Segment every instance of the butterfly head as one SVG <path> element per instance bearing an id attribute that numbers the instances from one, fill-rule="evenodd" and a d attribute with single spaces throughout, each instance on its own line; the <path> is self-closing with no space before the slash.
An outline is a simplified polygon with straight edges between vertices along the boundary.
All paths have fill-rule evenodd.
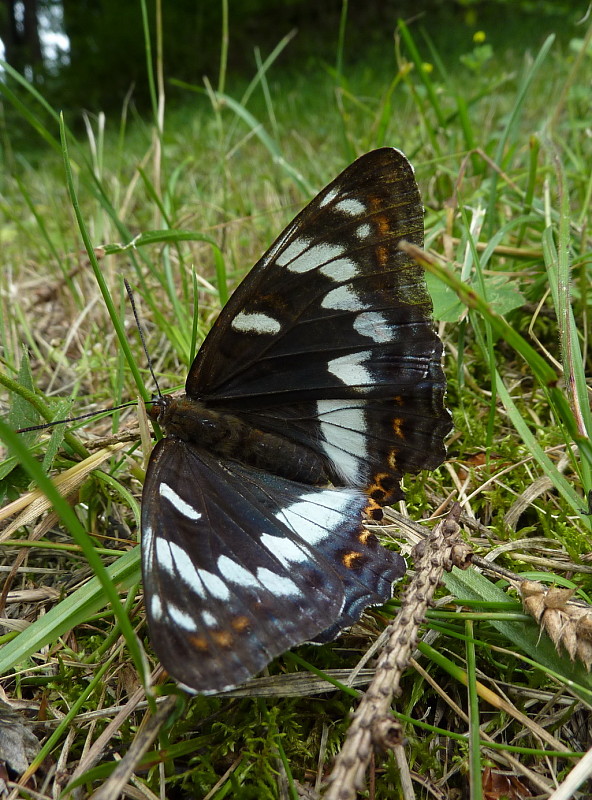
<path id="1" fill-rule="evenodd" d="M 162 423 L 167 411 L 170 407 L 174 399 L 169 396 L 159 395 L 155 395 L 149 402 L 147 409 L 148 416 L 154 421 L 158 423 Z"/>

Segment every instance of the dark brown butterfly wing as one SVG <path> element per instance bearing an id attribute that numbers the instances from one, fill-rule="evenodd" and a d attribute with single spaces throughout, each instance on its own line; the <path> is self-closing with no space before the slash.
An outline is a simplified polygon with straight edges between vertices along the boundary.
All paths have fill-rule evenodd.
<path id="1" fill-rule="evenodd" d="M 383 148 L 361 157 L 344 171 L 297 216 L 239 286 L 213 326 L 191 368 L 186 382 L 187 402 L 172 407 L 175 425 L 151 456 L 143 497 L 143 573 L 149 626 L 155 650 L 170 673 L 190 691 L 215 692 L 246 679 L 284 650 L 309 639 L 327 640 L 359 618 L 365 607 L 389 599 L 392 581 L 403 573 L 403 559 L 381 547 L 361 525 L 364 511 L 377 519 L 382 505 L 402 496 L 399 484 L 402 474 L 438 466 L 446 456 L 443 440 L 452 425 L 444 403 L 445 380 L 441 365 L 442 346 L 431 323 L 431 305 L 421 268 L 397 247 L 402 238 L 420 246 L 423 241 L 423 209 L 411 165 L 398 150 Z M 232 416 L 266 447 L 265 432 L 285 438 L 286 450 L 275 447 L 264 471 L 254 468 L 247 449 L 205 451 L 202 436 L 188 433 L 189 426 L 220 439 L 234 436 L 232 426 L 217 427 L 216 414 Z M 285 466 L 294 444 L 304 446 L 338 489 L 299 483 Z M 198 408 L 213 410 L 215 414 L 192 421 L 185 414 L 199 415 Z"/>
<path id="2" fill-rule="evenodd" d="M 406 564 L 398 554 L 386 550 L 362 526 L 362 513 L 369 500 L 364 493 L 353 489 L 332 490 L 300 484 L 231 462 L 223 462 L 181 440 L 162 439 L 154 449 L 146 481 L 142 511 L 143 534 L 142 553 L 145 601 L 153 646 L 164 667 L 190 691 L 213 692 L 234 686 L 259 671 L 273 658 L 298 643 L 317 638 L 326 641 L 354 623 L 368 605 L 383 603 L 391 594 L 392 582 L 404 574 Z"/>

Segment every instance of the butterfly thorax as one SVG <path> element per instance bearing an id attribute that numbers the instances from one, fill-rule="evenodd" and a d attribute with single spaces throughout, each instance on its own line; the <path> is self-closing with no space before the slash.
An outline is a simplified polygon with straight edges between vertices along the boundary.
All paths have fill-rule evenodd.
<path id="1" fill-rule="evenodd" d="M 192 399 L 186 395 L 178 398 L 162 397 L 150 408 L 149 413 L 163 428 L 168 436 L 183 440 L 222 458 L 232 459 L 292 480 L 312 485 L 327 484 L 331 478 L 325 460 L 317 453 L 303 445 L 275 433 L 266 432 L 254 427 L 234 414 L 218 409 L 209 408 L 205 403 Z"/>

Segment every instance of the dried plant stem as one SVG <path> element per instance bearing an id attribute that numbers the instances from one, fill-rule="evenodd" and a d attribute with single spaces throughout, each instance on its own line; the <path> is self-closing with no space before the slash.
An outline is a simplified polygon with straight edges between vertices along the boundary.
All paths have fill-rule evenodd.
<path id="1" fill-rule="evenodd" d="M 428 537 L 414 548 L 416 573 L 402 599 L 401 609 L 391 625 L 387 640 L 378 662 L 375 676 L 354 714 L 343 748 L 336 759 L 325 796 L 325 800 L 355 800 L 357 791 L 363 791 L 365 773 L 374 750 L 392 749 L 401 743 L 401 728 L 390 712 L 391 701 L 398 692 L 401 676 L 408 664 L 417 642 L 419 628 L 444 572 L 455 566 L 468 567 L 469 549 L 460 539 L 458 522 L 460 507 L 456 504 L 448 516 L 441 522 Z"/>
<path id="2" fill-rule="evenodd" d="M 169 696 L 158 708 L 153 716 L 149 711 L 143 725 L 136 735 L 133 743 L 105 783 L 94 792 L 89 800 L 109 800 L 120 797 L 130 779 L 138 769 L 139 762 L 158 735 L 162 726 L 170 716 L 177 702 L 177 697 Z"/>
<path id="3" fill-rule="evenodd" d="M 536 581 L 525 580 L 518 583 L 518 588 L 521 594 L 524 610 L 535 618 L 542 629 L 544 629 L 558 650 L 563 646 L 572 661 L 581 660 L 589 673 L 592 667 L 592 607 L 572 600 L 574 590 L 570 588 L 554 587 L 547 587 Z"/>

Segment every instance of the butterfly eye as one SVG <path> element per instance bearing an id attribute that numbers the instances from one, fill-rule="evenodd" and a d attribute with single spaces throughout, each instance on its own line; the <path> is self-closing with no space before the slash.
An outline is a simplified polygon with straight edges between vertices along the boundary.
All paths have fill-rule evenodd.
<path id="1" fill-rule="evenodd" d="M 170 405 L 171 399 L 161 395 L 153 395 L 150 401 L 147 401 L 147 415 L 157 423 L 161 422 L 164 414 Z"/>
<path id="2" fill-rule="evenodd" d="M 393 581 L 405 574 L 401 556 L 384 548 L 364 526 L 364 519 L 380 519 L 381 507 L 402 497 L 402 475 L 437 467 L 445 458 L 444 438 L 452 426 L 444 404 L 445 380 L 441 365 L 442 346 L 431 324 L 431 304 L 421 268 L 397 246 L 402 238 L 420 247 L 423 243 L 423 208 L 411 165 L 400 151 L 385 147 L 362 156 L 333 181 L 294 219 L 242 282 L 220 314 L 189 370 L 185 398 L 157 397 L 148 412 L 168 433 L 153 449 L 144 488 L 142 508 L 142 563 L 146 610 L 153 646 L 167 671 L 189 691 L 207 693 L 228 689 L 256 674 L 274 657 L 305 640 L 327 641 L 358 620 L 366 607 L 383 603 L 391 596 Z"/>

